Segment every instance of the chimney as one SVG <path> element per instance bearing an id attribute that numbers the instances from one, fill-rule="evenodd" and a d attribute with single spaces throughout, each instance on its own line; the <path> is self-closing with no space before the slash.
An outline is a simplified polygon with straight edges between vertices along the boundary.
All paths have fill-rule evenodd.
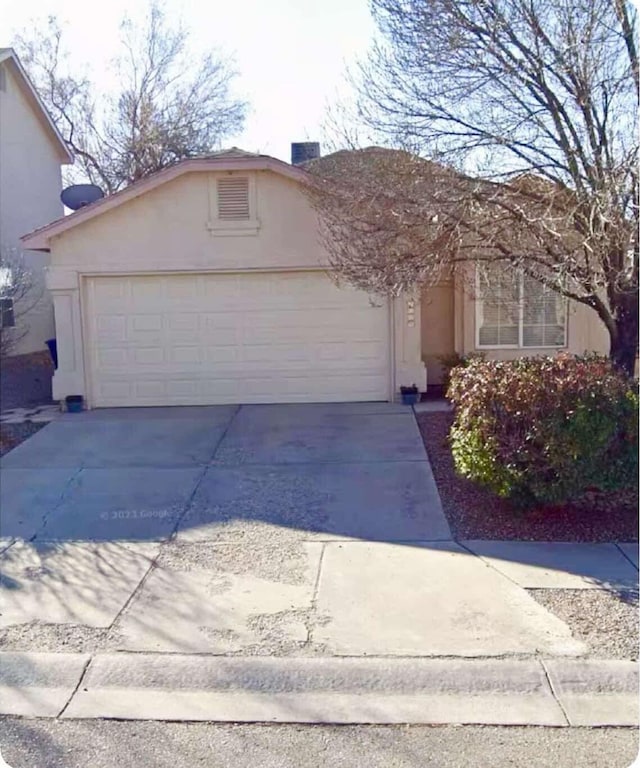
<path id="1" fill-rule="evenodd" d="M 296 142 L 291 144 L 291 165 L 299 165 L 306 162 L 320 157 L 320 146 L 319 142 Z"/>

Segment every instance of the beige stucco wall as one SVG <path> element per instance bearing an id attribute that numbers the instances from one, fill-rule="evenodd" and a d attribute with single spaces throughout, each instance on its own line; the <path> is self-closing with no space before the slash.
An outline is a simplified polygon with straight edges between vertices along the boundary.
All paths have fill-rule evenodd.
<path id="1" fill-rule="evenodd" d="M 0 249 L 21 253 L 20 236 L 63 215 L 63 207 L 59 197 L 61 189 L 61 161 L 56 147 L 21 90 L 9 66 L 1 63 L 4 73 L 4 90 L 0 89 Z M 26 353 L 46 349 L 44 341 L 54 335 L 54 323 L 52 302 L 45 286 L 44 270 L 49 262 L 49 254 L 24 250 L 24 262 L 32 269 L 35 281 L 34 295 L 38 298 L 36 306 L 19 321 L 29 330 L 16 349 L 16 353 Z"/>
<path id="2" fill-rule="evenodd" d="M 326 262 L 326 255 L 318 240 L 316 216 L 295 182 L 268 170 L 249 173 L 237 172 L 242 176 L 249 175 L 255 187 L 256 210 L 259 226 L 256 234 L 227 235 L 211 231 L 208 227 L 215 217 L 213 189 L 216 174 L 203 172 L 188 173 L 68 231 L 55 240 L 52 247 L 52 266 L 84 272 L 183 270 L 313 267 Z"/>
<path id="3" fill-rule="evenodd" d="M 62 398 L 68 394 L 86 394 L 82 312 L 83 300 L 83 275 L 253 270 L 317 269 L 326 267 L 329 261 L 318 237 L 317 218 L 298 182 L 268 170 L 257 171 L 237 171 L 238 175 L 249 176 L 257 220 L 246 230 L 231 234 L 215 229 L 215 172 L 200 171 L 187 173 L 71 229 L 52 239 L 48 283 L 54 297 L 59 361 L 53 384 L 54 398 Z M 395 388 L 415 383 L 424 390 L 425 374 L 420 345 L 420 302 L 418 297 L 404 296 L 393 302 L 393 349 Z"/>

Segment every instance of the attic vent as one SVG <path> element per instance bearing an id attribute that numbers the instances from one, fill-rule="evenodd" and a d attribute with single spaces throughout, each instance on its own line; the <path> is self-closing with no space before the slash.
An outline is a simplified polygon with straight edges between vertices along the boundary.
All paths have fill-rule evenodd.
<path id="1" fill-rule="evenodd" d="M 222 220 L 248 220 L 250 217 L 249 194 L 249 179 L 245 177 L 231 176 L 218 179 L 217 186 L 218 218 Z"/>

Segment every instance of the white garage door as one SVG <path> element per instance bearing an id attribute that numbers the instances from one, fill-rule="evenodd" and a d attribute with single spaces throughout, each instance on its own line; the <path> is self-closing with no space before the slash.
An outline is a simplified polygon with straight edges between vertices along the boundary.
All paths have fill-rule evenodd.
<path id="1" fill-rule="evenodd" d="M 338 289 L 325 274 L 294 272 L 245 275 L 181 275 L 90 278 L 87 285 L 88 341 L 92 406 L 110 406 L 387 400 L 389 395 L 389 304 L 372 306 L 366 294 L 350 289 Z"/>

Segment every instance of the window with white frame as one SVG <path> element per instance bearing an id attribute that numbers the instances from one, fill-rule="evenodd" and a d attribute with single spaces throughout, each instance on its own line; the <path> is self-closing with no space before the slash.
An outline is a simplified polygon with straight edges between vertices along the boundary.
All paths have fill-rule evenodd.
<path id="1" fill-rule="evenodd" d="M 567 308 L 566 299 L 534 279 L 513 268 L 492 266 L 479 268 L 477 278 L 476 325 L 476 347 L 539 348 L 554 348 L 566 346 L 566 324 Z"/>
<path id="2" fill-rule="evenodd" d="M 16 323 L 15 324 L 14 301 L 12 297 L 0 297 L 0 328 L 4 328 L 15 327 Z"/>

